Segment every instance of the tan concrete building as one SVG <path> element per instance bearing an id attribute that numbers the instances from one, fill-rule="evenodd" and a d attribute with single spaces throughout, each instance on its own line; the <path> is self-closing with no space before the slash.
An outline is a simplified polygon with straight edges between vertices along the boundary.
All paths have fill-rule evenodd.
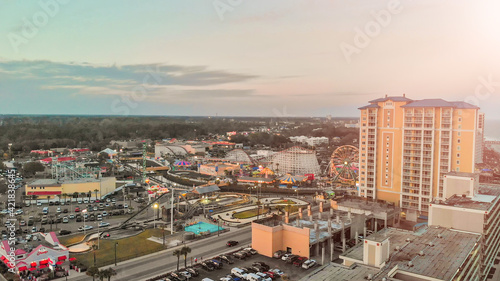
<path id="1" fill-rule="evenodd" d="M 38 180 L 26 185 L 25 192 L 26 196 L 36 195 L 40 199 L 47 199 L 50 195 L 50 198 L 62 197 L 63 194 L 67 194 L 71 195 L 76 192 L 79 193 L 86 193 L 90 192 L 93 194 L 90 196 L 95 198 L 95 190 L 97 190 L 97 196 L 98 198 L 115 190 L 116 188 L 116 178 L 112 177 L 105 177 L 100 179 L 82 178 L 77 180 L 65 181 L 59 181 L 55 179 L 44 179 Z"/>
<path id="2" fill-rule="evenodd" d="M 451 171 L 474 172 L 476 153 L 476 138 L 478 134 L 479 108 L 464 102 L 447 101 L 439 99 L 412 100 L 404 96 L 386 97 L 370 101 L 369 105 L 359 108 L 361 112 L 360 123 L 360 184 L 359 195 L 367 198 L 378 199 L 396 203 L 406 212 L 427 215 L 429 210 L 429 203 L 435 198 L 444 198 L 443 187 L 444 174 Z"/>

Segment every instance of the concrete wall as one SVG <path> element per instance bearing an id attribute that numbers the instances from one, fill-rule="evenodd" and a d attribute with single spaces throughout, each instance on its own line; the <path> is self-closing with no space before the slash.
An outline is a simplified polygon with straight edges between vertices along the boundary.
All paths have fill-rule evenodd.
<path id="1" fill-rule="evenodd" d="M 485 220 L 485 216 L 484 212 L 467 209 L 453 207 L 447 206 L 435 205 L 431 205 L 429 215 L 429 226 L 435 225 L 450 228 L 477 233 L 483 233 L 483 225 Z"/>
<path id="2" fill-rule="evenodd" d="M 252 247 L 264 256 L 272 257 L 273 253 L 279 250 L 287 250 L 287 248 L 292 248 L 292 253 L 309 258 L 309 235 L 310 233 L 309 228 L 299 228 L 287 225 L 271 227 L 255 223 L 252 223 Z"/>

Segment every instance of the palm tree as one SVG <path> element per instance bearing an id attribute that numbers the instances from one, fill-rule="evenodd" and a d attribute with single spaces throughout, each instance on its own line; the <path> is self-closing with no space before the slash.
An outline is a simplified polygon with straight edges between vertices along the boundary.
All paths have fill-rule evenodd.
<path id="1" fill-rule="evenodd" d="M 64 198 L 64 201 L 66 204 L 68 195 L 67 193 L 64 193 L 60 195 Z"/>
<path id="2" fill-rule="evenodd" d="M 179 269 L 179 263 L 180 257 L 182 254 L 181 250 L 177 249 L 174 251 L 173 252 L 173 256 L 177 256 L 178 261 L 177 262 L 177 272 Z"/>
<path id="3" fill-rule="evenodd" d="M 95 198 L 97 201 L 97 194 L 99 190 L 98 189 L 94 189 L 95 194 Z"/>
<path id="4" fill-rule="evenodd" d="M 89 202 L 90 200 L 90 196 L 91 198 L 92 192 L 90 191 L 88 191 L 87 195 Z"/>
<path id="5" fill-rule="evenodd" d="M 180 251 L 184 255 L 184 259 L 185 267 L 187 267 L 187 255 L 191 252 L 191 248 L 187 246 L 183 246 Z"/>
<path id="6" fill-rule="evenodd" d="M 107 276 L 105 276 L 109 279 L 107 280 L 110 281 L 112 276 L 116 276 L 117 274 L 115 270 L 111 268 L 109 268 L 104 271 L 107 271 Z"/>
<path id="7" fill-rule="evenodd" d="M 99 269 L 97 267 L 93 266 L 91 267 L 89 267 L 86 273 L 87 274 L 85 275 L 92 276 L 93 280 L 95 281 L 95 277 L 99 274 Z"/>
<path id="8" fill-rule="evenodd" d="M 38 202 L 37 203 L 38 196 L 36 195 L 32 195 L 32 199 L 35 200 L 36 205 Z"/>
<path id="9" fill-rule="evenodd" d="M 86 195 L 86 193 L 85 192 L 81 192 L 80 195 L 83 199 Z"/>

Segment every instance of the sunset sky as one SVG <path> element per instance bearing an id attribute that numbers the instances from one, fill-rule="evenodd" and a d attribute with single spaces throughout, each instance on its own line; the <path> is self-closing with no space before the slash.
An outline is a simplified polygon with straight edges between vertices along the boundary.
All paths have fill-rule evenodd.
<path id="1" fill-rule="evenodd" d="M 3 0 L 0 12 L 0 94 L 2 100 L 1 114 L 72 114 L 153 115 L 285 116 L 358 116 L 357 108 L 378 97 L 403 94 L 412 99 L 435 98 L 476 101 L 489 118 L 500 118 L 500 36 L 500 1 L 440 0 L 405 1 L 353 0 L 338 1 L 330 0 L 230 0 L 134 1 L 130 0 L 86 1 L 66 0 L 19 1 Z M 51 4 L 44 8 L 38 2 Z"/>

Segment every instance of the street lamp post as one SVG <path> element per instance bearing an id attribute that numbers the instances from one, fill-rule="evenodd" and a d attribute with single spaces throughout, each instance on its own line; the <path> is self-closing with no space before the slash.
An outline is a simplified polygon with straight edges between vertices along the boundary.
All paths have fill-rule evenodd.
<path id="1" fill-rule="evenodd" d="M 299 188 L 295 189 L 295 191 L 297 199 L 299 198 L 298 195 L 298 189 Z"/>
<path id="2" fill-rule="evenodd" d="M 115 242 L 115 266 L 117 266 L 117 248 L 118 242 Z"/>
<path id="3" fill-rule="evenodd" d="M 83 213 L 84 213 L 83 217 L 84 223 L 83 227 L 84 235 L 85 237 L 86 229 L 85 216 L 87 212 L 87 209 L 83 209 L 82 212 Z"/>
<path id="4" fill-rule="evenodd" d="M 157 209 L 158 209 L 159 206 L 158 203 L 155 203 L 153 206 L 154 209 L 153 210 L 154 228 L 156 228 L 156 219 L 155 215 L 157 214 L 155 214 Z"/>

